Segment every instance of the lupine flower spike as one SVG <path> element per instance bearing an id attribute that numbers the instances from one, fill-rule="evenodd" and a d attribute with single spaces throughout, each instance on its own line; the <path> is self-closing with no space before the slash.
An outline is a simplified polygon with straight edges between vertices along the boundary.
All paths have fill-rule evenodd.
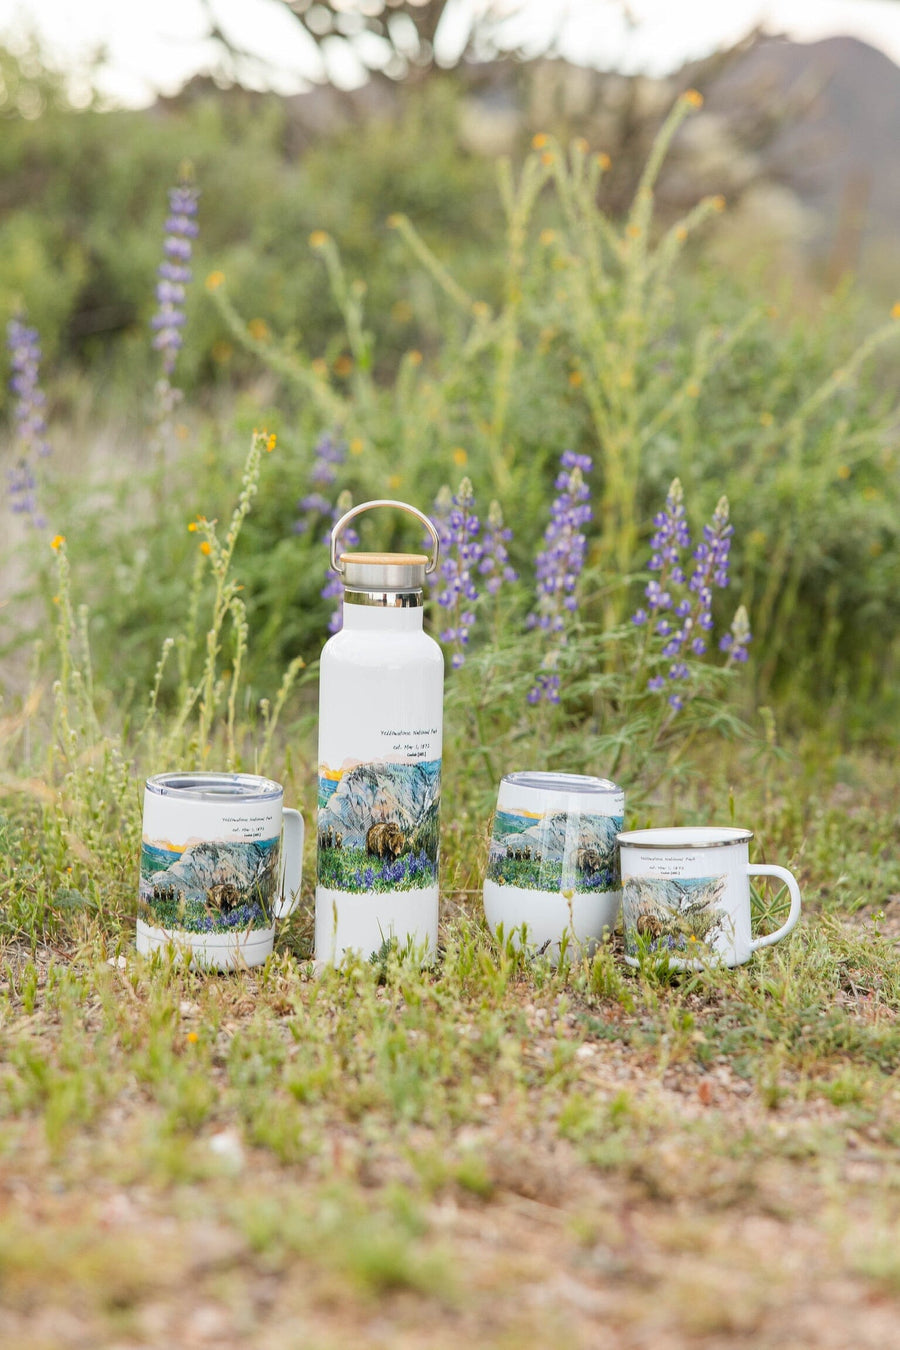
<path id="1" fill-rule="evenodd" d="M 479 538 L 481 527 L 475 508 L 475 500 L 471 482 L 466 476 L 450 501 L 444 494 L 436 503 L 435 526 L 441 541 L 440 588 L 436 602 L 447 613 L 447 625 L 439 634 L 440 640 L 452 648 L 451 665 L 455 670 L 463 666 L 471 628 L 475 620 L 473 607 L 480 595 L 474 581 L 485 555 L 484 545 Z"/>
<path id="2" fill-rule="evenodd" d="M 726 665 L 746 662 L 748 658 L 747 647 L 752 638 L 746 607 L 742 605 L 737 608 L 732 624 L 730 632 L 722 637 L 719 642 L 719 648 L 728 654 Z"/>
<path id="3" fill-rule="evenodd" d="M 512 539 L 512 530 L 505 525 L 502 509 L 498 501 L 492 501 L 489 510 L 481 558 L 478 565 L 479 574 L 486 578 L 484 585 L 486 593 L 493 595 L 497 594 L 504 582 L 515 582 L 518 578 L 518 574 L 509 563 L 509 554 L 506 546 Z"/>
<path id="4" fill-rule="evenodd" d="M 165 378 L 169 380 L 173 373 L 178 352 L 183 344 L 182 329 L 185 323 L 184 305 L 186 296 L 186 288 L 193 276 L 189 264 L 193 247 L 192 242 L 198 235 L 197 214 L 199 191 L 183 179 L 177 186 L 169 190 L 169 214 L 165 222 L 164 259 L 159 266 L 156 293 L 158 308 L 151 322 L 154 332 L 153 347 L 162 353 L 162 367 Z"/>
<path id="5" fill-rule="evenodd" d="M 647 627 L 648 635 L 662 640 L 660 654 L 670 662 L 666 674 L 659 673 L 648 679 L 648 688 L 654 692 L 668 691 L 668 702 L 675 713 L 684 706 L 686 695 L 684 686 L 691 678 L 689 659 L 702 657 L 707 651 L 708 636 L 714 625 L 712 614 L 713 588 L 726 588 L 729 583 L 730 544 L 734 529 L 729 522 L 729 506 L 726 496 L 720 499 L 710 524 L 704 526 L 702 539 L 693 551 L 694 567 L 688 580 L 682 564 L 682 551 L 691 547 L 680 481 L 676 478 L 670 487 L 663 512 L 654 517 L 655 532 L 650 541 L 649 571 L 660 573 L 645 586 L 646 607 L 640 607 L 632 617 L 633 624 Z M 747 659 L 747 646 L 751 637 L 746 610 L 742 605 L 735 617 L 731 633 L 720 640 L 719 648 L 729 653 L 727 665 Z"/>
<path id="6" fill-rule="evenodd" d="M 304 514 L 294 523 L 294 532 L 300 534 L 307 533 L 319 516 L 332 517 L 333 503 L 324 491 L 332 488 L 337 479 L 337 470 L 345 461 L 347 453 L 347 444 L 326 432 L 320 439 L 315 447 L 313 464 L 309 476 L 310 491 L 298 501 L 297 506 Z"/>
<path id="7" fill-rule="evenodd" d="M 32 525 L 40 529 L 46 523 L 38 508 L 35 461 L 48 455 L 51 449 L 46 438 L 45 397 L 39 379 L 41 352 L 38 332 L 18 317 L 10 320 L 7 327 L 7 340 L 12 370 L 10 385 L 14 398 L 15 439 L 18 457 L 14 467 L 9 470 L 9 499 L 13 512 L 27 515 Z"/>
<path id="8" fill-rule="evenodd" d="M 165 222 L 164 257 L 157 270 L 157 309 L 151 321 L 154 348 L 161 353 L 162 374 L 156 385 L 157 416 L 159 440 L 157 448 L 162 451 L 169 430 L 168 424 L 181 397 L 181 392 L 172 383 L 177 356 L 183 344 L 182 330 L 186 321 L 185 308 L 186 289 L 192 278 L 190 263 L 194 240 L 198 234 L 197 214 L 199 191 L 183 177 L 179 184 L 169 190 L 169 213 Z"/>
<path id="9" fill-rule="evenodd" d="M 590 457 L 567 451 L 561 456 L 561 469 L 555 484 L 557 494 L 551 506 L 551 520 L 545 531 L 543 548 L 536 558 L 537 600 L 535 609 L 526 620 L 527 627 L 543 629 L 556 636 L 556 641 L 541 663 L 543 667 L 528 695 L 528 702 L 535 705 L 543 700 L 558 704 L 560 696 L 560 680 L 556 668 L 560 649 L 564 645 L 567 617 L 577 612 L 577 586 L 586 556 L 586 538 L 584 530 L 593 515 L 589 500 L 590 493 L 583 476 L 593 467 Z"/>

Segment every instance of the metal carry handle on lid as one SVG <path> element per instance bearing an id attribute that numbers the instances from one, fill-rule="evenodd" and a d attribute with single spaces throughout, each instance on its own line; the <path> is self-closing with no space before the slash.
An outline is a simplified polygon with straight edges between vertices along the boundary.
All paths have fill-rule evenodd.
<path id="1" fill-rule="evenodd" d="M 364 512 L 377 507 L 393 507 L 414 517 L 425 526 L 431 538 L 433 546 L 433 553 L 425 568 L 426 576 L 434 573 L 437 569 L 440 552 L 440 539 L 433 523 L 424 513 L 407 503 L 389 499 L 380 499 L 362 503 L 350 509 L 337 521 L 332 530 L 331 541 L 331 568 L 340 575 L 344 575 L 344 568 L 340 561 L 337 550 L 339 537 L 344 527 L 354 518 Z"/>

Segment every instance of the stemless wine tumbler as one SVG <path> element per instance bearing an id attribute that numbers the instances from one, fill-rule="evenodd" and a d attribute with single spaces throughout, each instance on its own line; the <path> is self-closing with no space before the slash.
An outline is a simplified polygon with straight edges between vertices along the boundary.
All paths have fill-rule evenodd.
<path id="1" fill-rule="evenodd" d="M 276 919 L 291 913 L 299 897 L 304 827 L 300 812 L 283 806 L 284 788 L 277 782 L 249 774 L 202 772 L 171 772 L 148 778 L 145 784 L 136 949 L 145 955 L 162 946 L 174 945 L 196 964 L 219 970 L 262 964 L 273 949 Z"/>
<path id="2" fill-rule="evenodd" d="M 797 880 L 782 866 L 750 863 L 748 847 L 752 831 L 733 827 L 671 827 L 619 832 L 626 961 L 636 966 L 642 953 L 665 953 L 675 968 L 698 969 L 713 963 L 733 967 L 747 962 L 755 951 L 778 941 L 792 931 L 800 916 L 801 898 Z M 750 876 L 776 877 L 787 887 L 791 900 L 788 918 L 778 930 L 755 939 L 751 932 Z"/>
<path id="3" fill-rule="evenodd" d="M 487 923 L 495 936 L 500 928 L 515 939 L 525 924 L 527 944 L 557 961 L 562 941 L 591 950 L 616 921 L 621 897 L 616 835 L 624 821 L 624 790 L 606 779 L 559 772 L 519 772 L 507 775 L 500 782 L 483 893 Z"/>

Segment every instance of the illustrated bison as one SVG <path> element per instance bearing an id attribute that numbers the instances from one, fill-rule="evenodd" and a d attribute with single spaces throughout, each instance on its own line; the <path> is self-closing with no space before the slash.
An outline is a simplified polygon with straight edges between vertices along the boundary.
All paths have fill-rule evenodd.
<path id="1" fill-rule="evenodd" d="M 243 897 L 240 888 L 232 882 L 213 884 L 207 890 L 207 910 L 226 914 L 238 907 L 242 902 Z"/>
<path id="2" fill-rule="evenodd" d="M 597 849 L 590 847 L 582 847 L 577 850 L 576 863 L 578 870 L 588 876 L 593 876 L 602 870 L 604 863 L 603 857 Z"/>
<path id="3" fill-rule="evenodd" d="M 662 935 L 665 925 L 660 915 L 649 910 L 640 910 L 636 916 L 635 927 L 638 934 L 644 937 L 658 938 Z"/>
<path id="4" fill-rule="evenodd" d="M 366 836 L 366 853 L 383 860 L 396 860 L 403 851 L 406 843 L 405 837 L 399 825 L 391 821 L 373 823 L 368 830 Z"/>

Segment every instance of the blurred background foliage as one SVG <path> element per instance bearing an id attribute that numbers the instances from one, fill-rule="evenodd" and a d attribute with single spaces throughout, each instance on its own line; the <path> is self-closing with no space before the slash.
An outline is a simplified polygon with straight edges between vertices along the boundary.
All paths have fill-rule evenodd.
<path id="1" fill-rule="evenodd" d="M 78 591 L 89 600 L 96 666 L 115 703 L 125 709 L 148 687 L 163 642 L 188 606 L 197 542 L 186 527 L 195 515 L 227 516 L 251 428 L 265 425 L 279 436 L 236 554 L 250 625 L 248 707 L 294 657 L 316 658 L 332 607 L 319 595 L 325 579 L 324 516 L 296 528 L 320 437 L 331 434 L 348 447 L 333 495 L 406 497 L 427 509 L 443 486 L 469 474 L 482 513 L 498 497 L 514 530 L 511 557 L 528 585 L 563 449 L 592 456 L 595 515 L 583 620 L 598 627 L 620 621 L 640 597 L 647 539 L 671 478 L 680 475 L 696 528 L 726 492 L 735 529 L 731 606 L 746 603 L 754 632 L 751 698 L 776 702 L 785 720 L 815 724 L 827 707 L 848 734 L 885 736 L 895 704 L 900 608 L 896 355 L 888 306 L 843 289 L 815 293 L 764 278 L 720 200 L 697 206 L 711 182 L 700 172 L 691 198 L 682 138 L 673 147 L 677 191 L 649 203 L 637 194 L 650 134 L 609 147 L 570 139 L 572 115 L 549 116 L 539 137 L 520 125 L 508 159 L 480 152 L 467 130 L 472 88 L 458 73 L 433 71 L 382 101 L 377 87 L 313 134 L 299 132 L 292 100 L 199 82 L 140 113 L 73 106 L 63 83 L 35 54 L 0 53 L 4 95 L 0 144 L 0 322 L 24 305 L 43 342 L 54 454 L 40 484 L 49 521 L 66 535 Z M 148 341 L 168 189 L 186 164 L 201 194 L 187 322 L 175 379 L 186 395 L 173 442 L 161 457 L 150 452 L 157 356 Z M 54 611 L 45 541 L 25 540 L 34 560 L 19 587 L 21 607 L 7 609 L 6 653 L 42 628 Z M 521 616 L 511 604 L 507 641 L 521 641 Z M 663 116 L 654 97 L 643 121 L 654 132 Z M 364 543 L 419 543 L 384 533 Z M 623 176 L 615 154 L 634 156 Z M 622 125 L 634 129 L 634 99 Z M 604 204 L 604 174 L 616 188 Z"/>

